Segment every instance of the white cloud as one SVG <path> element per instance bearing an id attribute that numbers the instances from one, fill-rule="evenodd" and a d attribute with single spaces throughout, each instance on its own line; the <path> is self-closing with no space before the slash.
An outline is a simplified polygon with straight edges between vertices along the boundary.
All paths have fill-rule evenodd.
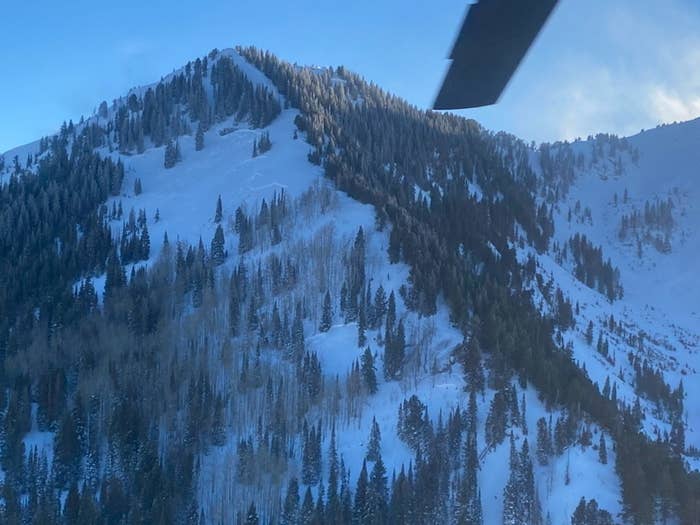
<path id="1" fill-rule="evenodd" d="M 512 125 L 503 123 L 516 134 L 541 140 L 573 139 L 600 132 L 630 135 L 666 122 L 689 120 L 700 116 L 700 35 L 696 32 L 700 24 L 700 9 L 691 6 L 684 0 L 668 0 L 662 3 L 657 0 L 592 0 L 584 4 L 571 3 L 562 5 L 549 33 L 525 66 L 520 80 L 506 100 L 503 109 Z"/>
<path id="2" fill-rule="evenodd" d="M 690 120 L 700 115 L 700 96 L 684 95 L 668 91 L 666 87 L 657 86 L 649 93 L 651 113 L 659 120 L 665 122 L 669 122 Z"/>

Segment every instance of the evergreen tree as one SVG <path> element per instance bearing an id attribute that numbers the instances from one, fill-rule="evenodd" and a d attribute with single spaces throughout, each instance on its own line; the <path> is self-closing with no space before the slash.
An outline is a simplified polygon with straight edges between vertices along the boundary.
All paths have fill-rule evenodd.
<path id="1" fill-rule="evenodd" d="M 471 390 L 470 395 L 468 413 L 466 424 L 466 437 L 464 449 L 464 472 L 458 483 L 455 508 L 455 524 L 460 525 L 483 525 L 483 516 L 480 492 L 478 487 L 477 472 L 479 465 L 477 446 L 477 410 L 475 390 Z"/>
<path id="2" fill-rule="evenodd" d="M 389 310 L 387 314 L 387 323 L 385 341 L 384 370 L 385 379 L 397 379 L 400 375 L 404 360 L 405 344 L 405 333 L 403 320 L 399 321 L 396 331 L 393 334 L 393 321 L 395 318 L 395 302 L 391 300 L 394 296 L 392 291 L 389 302 Z"/>
<path id="3" fill-rule="evenodd" d="M 379 328 L 386 314 L 387 308 L 387 300 L 384 289 L 381 284 L 377 289 L 375 293 L 374 300 L 374 323 L 370 324 L 370 328 L 375 329 Z"/>
<path id="4" fill-rule="evenodd" d="M 335 425 L 332 426 L 331 439 L 328 456 L 329 460 L 329 474 L 327 498 L 325 517 L 326 522 L 335 523 L 342 523 L 342 508 L 341 497 L 339 491 L 339 478 L 340 474 L 338 460 L 336 441 Z"/>
<path id="5" fill-rule="evenodd" d="M 503 525 L 518 525 L 521 523 L 519 513 L 520 509 L 520 488 L 521 490 L 519 475 L 520 471 L 519 456 L 516 450 L 514 438 L 511 433 L 510 444 L 509 478 L 503 492 Z"/>
<path id="6" fill-rule="evenodd" d="M 141 235 L 139 240 L 140 254 L 140 258 L 145 260 L 149 258 L 150 254 L 150 237 L 146 223 L 144 222 L 141 232 Z"/>
<path id="7" fill-rule="evenodd" d="M 80 473 L 81 455 L 79 438 L 73 417 L 68 412 L 63 417 L 54 438 L 54 446 L 53 471 L 57 486 L 62 487 L 67 487 L 72 483 L 77 482 Z"/>
<path id="8" fill-rule="evenodd" d="M 313 424 L 310 429 L 305 421 L 303 436 L 304 440 L 302 454 L 302 480 L 305 485 L 315 485 L 319 482 L 321 473 L 321 433 L 320 424 L 317 429 Z"/>
<path id="9" fill-rule="evenodd" d="M 364 460 L 357 483 L 355 493 L 355 497 L 353 509 L 353 523 L 360 524 L 364 524 L 369 523 L 369 483 L 366 462 Z"/>
<path id="10" fill-rule="evenodd" d="M 221 225 L 222 224 L 218 224 L 213 238 L 211 242 L 211 247 L 210 251 L 212 264 L 216 266 L 223 264 L 225 257 L 225 241 L 223 229 Z"/>
<path id="11" fill-rule="evenodd" d="M 598 453 L 600 463 L 605 465 L 608 461 L 607 454 L 607 447 L 605 437 L 601 431 Z"/>
<path id="12" fill-rule="evenodd" d="M 246 514 L 245 525 L 259 525 L 259 520 L 255 505 L 252 501 Z"/>
<path id="13" fill-rule="evenodd" d="M 540 465 L 547 465 L 549 462 L 549 458 L 552 453 L 552 446 L 551 435 L 548 424 L 544 417 L 541 417 L 537 422 L 537 449 L 536 453 L 537 459 Z"/>
<path id="14" fill-rule="evenodd" d="M 290 357 L 295 363 L 300 363 L 304 354 L 305 345 L 305 341 L 301 303 L 297 302 L 295 310 L 295 315 L 292 327 Z"/>
<path id="15" fill-rule="evenodd" d="M 320 332 L 326 332 L 330 330 L 332 323 L 331 299 L 329 291 L 326 291 L 324 298 L 321 320 L 319 328 Z"/>
<path id="16" fill-rule="evenodd" d="M 225 429 L 224 410 L 223 401 L 220 395 L 217 395 L 215 403 L 212 424 L 212 444 L 216 446 L 224 446 L 226 439 Z"/>
<path id="17" fill-rule="evenodd" d="M 369 440 L 367 448 L 366 456 L 366 460 L 374 462 L 378 461 L 381 456 L 381 435 L 378 423 L 377 424 L 376 418 L 373 417 Z"/>
<path id="18" fill-rule="evenodd" d="M 167 144 L 165 149 L 164 156 L 164 166 L 167 170 L 173 167 L 181 160 L 181 155 L 179 145 L 177 140 L 170 140 Z"/>
<path id="19" fill-rule="evenodd" d="M 528 439 L 524 439 L 519 458 L 519 470 L 518 474 L 519 482 L 519 509 L 518 514 L 524 523 L 531 523 L 535 525 L 533 517 L 538 511 L 535 511 L 539 505 L 535 492 L 533 468 L 529 453 Z"/>
<path id="20" fill-rule="evenodd" d="M 485 386 L 485 380 L 479 345 L 476 337 L 472 336 L 466 349 L 463 361 L 463 368 L 468 389 L 483 393 Z"/>
<path id="21" fill-rule="evenodd" d="M 377 383 L 376 371 L 374 363 L 374 358 L 369 347 L 367 347 L 363 353 L 361 359 L 361 370 L 364 384 L 369 394 L 372 395 L 376 393 L 378 388 Z"/>
<path id="22" fill-rule="evenodd" d="M 374 465 L 370 476 L 367 494 L 367 512 L 366 523 L 372 525 L 383 525 L 387 523 L 388 501 L 388 493 L 386 471 L 381 455 L 379 455 Z"/>
<path id="23" fill-rule="evenodd" d="M 299 521 L 299 511 L 300 513 L 299 504 L 300 504 L 299 487 L 298 482 L 296 477 L 292 477 L 289 482 L 283 506 L 281 518 L 281 525 L 296 525 Z"/>
<path id="24" fill-rule="evenodd" d="M 220 223 L 222 221 L 223 217 L 223 213 L 221 196 L 220 194 L 217 198 L 215 214 L 214 222 L 216 223 Z"/>
<path id="25" fill-rule="evenodd" d="M 300 512 L 299 523 L 302 525 L 311 525 L 313 522 L 314 511 L 315 511 L 313 498 L 310 487 L 307 487 L 302 505 Z"/>

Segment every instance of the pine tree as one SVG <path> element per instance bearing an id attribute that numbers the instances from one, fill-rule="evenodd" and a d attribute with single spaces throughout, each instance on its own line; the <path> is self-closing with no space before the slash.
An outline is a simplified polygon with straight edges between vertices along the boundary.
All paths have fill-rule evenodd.
<path id="1" fill-rule="evenodd" d="M 223 264 L 225 257 L 225 241 L 223 229 L 221 225 L 222 224 L 218 224 L 213 238 L 211 242 L 211 247 L 210 251 L 212 264 L 216 266 Z"/>
<path id="2" fill-rule="evenodd" d="M 140 259 L 148 259 L 150 255 L 150 237 L 147 226 L 144 222 L 139 242 Z"/>
<path id="3" fill-rule="evenodd" d="M 400 320 L 398 326 L 394 332 L 394 325 L 396 318 L 396 306 L 394 293 L 392 292 L 389 298 L 388 308 L 386 317 L 385 340 L 384 369 L 384 375 L 387 380 L 396 379 L 400 374 L 403 365 L 405 346 L 405 334 L 403 320 Z"/>
<path id="4" fill-rule="evenodd" d="M 216 223 L 220 223 L 221 222 L 223 218 L 223 214 L 222 205 L 221 195 L 219 195 L 217 199 L 216 206 L 214 222 Z"/>
<path id="5" fill-rule="evenodd" d="M 515 447 L 515 443 L 513 435 L 511 433 L 510 444 L 510 474 L 506 485 L 504 489 L 503 500 L 503 525 L 519 525 L 520 497 L 520 491 L 519 474 L 520 470 L 519 457 Z"/>
<path id="6" fill-rule="evenodd" d="M 142 185 L 141 180 L 140 178 L 136 178 L 134 184 L 134 194 L 137 196 L 141 194 L 142 192 Z"/>
<path id="7" fill-rule="evenodd" d="M 672 422 L 670 436 L 670 441 L 673 452 L 679 456 L 683 455 L 685 452 L 685 426 L 680 417 L 675 417 Z"/>
<path id="8" fill-rule="evenodd" d="M 367 493 L 367 508 L 368 514 L 366 523 L 372 525 L 383 525 L 387 523 L 388 499 L 388 493 L 386 471 L 381 455 L 374 464 L 370 477 Z"/>
<path id="9" fill-rule="evenodd" d="M 468 389 L 484 393 L 485 381 L 483 366 L 481 360 L 481 354 L 476 336 L 472 336 L 467 346 L 463 362 L 463 368 Z"/>
<path id="10" fill-rule="evenodd" d="M 319 482 L 321 473 L 321 449 L 320 445 L 321 439 L 321 435 L 320 424 L 317 429 L 313 424 L 309 429 L 305 421 L 303 436 L 304 440 L 302 454 L 302 480 L 305 485 L 315 485 Z"/>
<path id="11" fill-rule="evenodd" d="M 601 431 L 599 446 L 598 454 L 600 463 L 605 465 L 608 461 L 607 456 L 607 449 L 605 437 Z"/>
<path id="12" fill-rule="evenodd" d="M 380 458 L 381 454 L 381 435 L 378 423 L 377 424 L 376 418 L 373 417 L 370 434 L 366 455 L 366 460 L 376 462 Z"/>
<path id="13" fill-rule="evenodd" d="M 329 476 L 328 483 L 327 502 L 325 516 L 325 521 L 332 523 L 342 523 L 342 508 L 341 499 L 339 491 L 339 477 L 340 475 L 336 442 L 335 424 L 332 429 L 328 456 L 329 462 Z"/>
<path id="14" fill-rule="evenodd" d="M 223 446 L 226 440 L 223 401 L 220 395 L 217 395 L 215 403 L 212 424 L 212 444 L 215 446 Z"/>
<path id="15" fill-rule="evenodd" d="M 295 310 L 295 317 L 292 326 L 290 357 L 293 362 L 297 363 L 301 363 L 301 361 L 305 352 L 305 340 L 303 322 L 301 302 L 297 302 Z"/>
<path id="16" fill-rule="evenodd" d="M 259 520 L 256 509 L 255 505 L 252 501 L 246 514 L 245 525 L 259 525 Z"/>
<path id="17" fill-rule="evenodd" d="M 310 487 L 307 487 L 301 509 L 300 513 L 299 522 L 302 525 L 311 525 L 313 522 L 314 511 L 315 511 L 313 498 Z"/>
<path id="18" fill-rule="evenodd" d="M 73 483 L 70 488 L 64 506 L 63 515 L 65 522 L 69 524 L 78 523 L 78 521 L 80 510 L 80 496 L 77 484 Z"/>
<path id="19" fill-rule="evenodd" d="M 367 347 L 363 353 L 361 359 L 361 370 L 364 384 L 369 394 L 372 395 L 376 393 L 378 388 L 377 383 L 376 371 L 374 363 L 374 358 L 369 347 Z"/>
<path id="20" fill-rule="evenodd" d="M 532 523 L 535 512 L 535 508 L 539 503 L 536 498 L 535 492 L 533 468 L 529 453 L 528 439 L 524 439 L 519 458 L 519 510 L 518 514 L 525 523 Z"/>
<path id="21" fill-rule="evenodd" d="M 281 518 L 281 525 L 297 525 L 299 518 L 300 509 L 299 508 L 300 501 L 298 481 L 296 477 L 292 477 L 289 482 L 287 489 L 285 500 L 283 506 Z"/>
<path id="22" fill-rule="evenodd" d="M 589 346 L 591 346 L 593 342 L 593 330 L 594 330 L 592 321 L 589 321 L 589 323 L 586 330 L 585 337 L 586 341 Z"/>
<path id="23" fill-rule="evenodd" d="M 399 262 L 401 254 L 401 245 L 399 232 L 397 227 L 391 229 L 389 241 L 388 252 L 390 261 L 393 265 Z"/>
<path id="24" fill-rule="evenodd" d="M 551 436 L 547 422 L 543 416 L 537 422 L 537 447 L 536 456 L 539 464 L 543 466 L 549 464 L 549 458 L 552 453 L 552 445 Z"/>
<path id="25" fill-rule="evenodd" d="M 366 461 L 363 461 L 362 467 L 358 479 L 355 492 L 355 497 L 353 509 L 353 522 L 359 524 L 364 524 L 369 523 L 369 511 L 368 507 L 369 503 L 369 484 Z"/>
<path id="26" fill-rule="evenodd" d="M 170 140 L 167 144 L 165 149 L 164 156 L 164 167 L 167 169 L 174 167 L 181 159 L 181 155 L 179 145 L 177 141 Z"/>
<path id="27" fill-rule="evenodd" d="M 327 332 L 331 329 L 332 322 L 331 299 L 329 291 L 326 291 L 324 298 L 323 307 L 319 331 L 323 332 Z"/>
<path id="28" fill-rule="evenodd" d="M 374 323 L 370 325 L 370 328 L 375 329 L 379 328 L 386 314 L 387 306 L 387 300 L 384 289 L 381 284 L 377 289 L 375 293 L 374 300 Z"/>

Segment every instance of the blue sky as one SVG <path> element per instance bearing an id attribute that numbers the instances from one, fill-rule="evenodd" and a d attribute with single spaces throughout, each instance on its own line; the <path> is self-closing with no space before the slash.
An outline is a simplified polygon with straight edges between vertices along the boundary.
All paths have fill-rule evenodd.
<path id="1" fill-rule="evenodd" d="M 77 0 L 68 2 L 7 0 L 0 18 L 0 56 L 3 74 L 0 78 L 0 152 L 56 130 L 62 121 L 90 114 L 100 101 L 116 98 L 131 86 L 150 82 L 211 49 L 251 44 L 271 50 L 282 58 L 303 64 L 344 65 L 422 108 L 430 105 L 447 67 L 446 57 L 463 16 L 467 2 L 455 0 L 355 0 L 341 3 L 318 0 L 157 1 L 100 2 Z M 460 113 L 481 121 L 487 128 L 510 131 L 528 140 L 544 141 L 583 136 L 601 131 L 631 134 L 660 123 L 700 117 L 700 3 L 695 0 L 563 0 L 498 106 Z"/>

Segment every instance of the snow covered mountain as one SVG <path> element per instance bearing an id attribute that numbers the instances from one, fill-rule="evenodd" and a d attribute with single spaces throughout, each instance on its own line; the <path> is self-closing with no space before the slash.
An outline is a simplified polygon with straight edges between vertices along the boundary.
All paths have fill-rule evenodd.
<path id="1" fill-rule="evenodd" d="M 616 385 L 618 396 L 632 405 L 639 395 L 646 415 L 643 426 L 650 435 L 662 438 L 670 432 L 673 416 L 669 414 L 668 398 L 681 384 L 689 401 L 698 396 L 698 321 L 700 282 L 696 277 L 695 261 L 700 251 L 700 241 L 695 230 L 700 221 L 697 203 L 700 196 L 700 184 L 696 170 L 700 140 L 700 121 L 662 126 L 626 139 L 601 135 L 586 141 L 552 146 L 556 157 L 569 159 L 562 171 L 569 176 L 548 186 L 562 193 L 553 208 L 556 248 L 540 258 L 543 279 L 552 279 L 580 307 L 576 327 L 563 336 L 571 343 L 574 356 L 601 385 L 607 380 Z M 583 235 L 602 251 L 618 271 L 623 295 L 611 302 L 571 276 L 570 257 L 562 256 L 562 250 L 576 234 Z M 694 403 L 688 402 L 680 415 L 685 428 L 686 459 L 695 467 L 698 459 L 700 413 Z M 599 336 L 609 345 L 608 357 L 595 350 Z M 594 330 L 593 344 L 586 341 L 586 332 L 591 322 Z M 656 378 L 639 373 L 645 362 Z"/>
<path id="2" fill-rule="evenodd" d="M 8 255 L 0 313 L 3 361 L 2 438 L 2 519 L 9 524 L 40 516 L 50 523 L 493 523 L 648 523 L 667 519 L 695 523 L 699 495 L 688 472 L 698 461 L 700 409 L 691 402 L 697 389 L 698 311 L 693 258 L 700 245 L 693 226 L 698 224 L 696 163 L 699 122 L 668 126 L 627 139 L 604 136 L 572 144 L 546 145 L 535 152 L 513 137 L 489 134 L 472 121 L 417 111 L 344 70 L 300 68 L 251 49 L 215 51 L 154 84 L 136 89 L 77 124 L 69 123 L 54 137 L 5 153 L 0 164 L 0 245 Z M 30 245 L 11 236 L 59 215 L 64 222 Z M 12 287 L 13 256 L 40 277 L 25 289 Z M 53 193 L 60 184 L 80 186 L 79 205 Z M 626 460 L 641 451 L 650 461 L 635 479 Z M 619 440 L 638 424 L 646 432 L 629 444 Z M 659 487 L 630 481 L 658 475 Z M 654 474 L 648 464 L 667 455 Z M 679 427 L 686 441 L 677 449 Z"/>

